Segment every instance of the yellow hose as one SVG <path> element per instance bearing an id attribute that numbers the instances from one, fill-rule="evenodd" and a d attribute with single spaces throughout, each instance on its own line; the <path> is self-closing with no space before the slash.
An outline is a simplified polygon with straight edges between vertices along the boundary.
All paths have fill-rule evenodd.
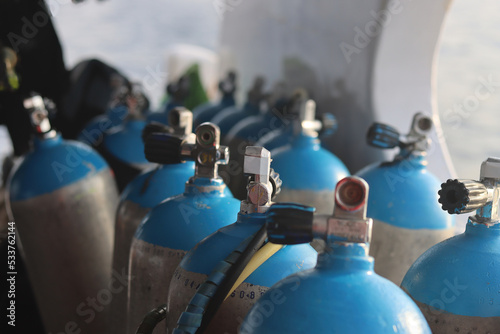
<path id="1" fill-rule="evenodd" d="M 274 244 L 269 242 L 256 252 L 242 272 L 229 292 L 225 299 L 226 300 L 238 286 L 256 270 L 266 261 L 277 252 L 285 246 L 283 245 Z"/>

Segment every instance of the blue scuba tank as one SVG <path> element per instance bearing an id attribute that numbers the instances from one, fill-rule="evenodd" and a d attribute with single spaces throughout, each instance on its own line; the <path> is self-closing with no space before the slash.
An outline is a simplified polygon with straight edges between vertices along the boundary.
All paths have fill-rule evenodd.
<path id="1" fill-rule="evenodd" d="M 248 187 L 247 200 L 241 201 L 241 209 L 237 216 L 237 221 L 232 225 L 222 228 L 205 239 L 193 248 L 184 258 L 175 272 L 171 282 L 168 301 L 167 332 L 171 333 L 176 326 L 179 317 L 195 294 L 200 284 L 204 282 L 213 269 L 246 239 L 257 233 L 265 223 L 266 212 L 271 203 L 271 199 L 279 189 L 281 182 L 276 174 L 270 167 L 271 157 L 269 152 L 263 148 L 250 146 L 246 148 L 244 172 L 253 176 L 253 180 L 249 182 Z M 304 269 L 312 268 L 315 263 L 317 253 L 308 245 L 298 245 L 283 248 L 279 250 L 247 277 L 226 300 L 221 306 L 204 333 L 225 333 L 236 334 L 243 318 L 250 308 L 271 285 L 288 275 Z"/>
<path id="2" fill-rule="evenodd" d="M 153 165 L 144 157 L 144 145 L 141 138 L 142 131 L 146 124 L 143 119 L 132 116 L 128 116 L 126 120 L 120 125 L 111 129 L 103 138 L 102 145 L 98 147 L 98 151 L 106 158 L 114 172 L 117 180 L 119 190 L 122 191 L 131 180 L 143 171 Z"/>
<path id="3" fill-rule="evenodd" d="M 123 117 L 124 108 L 119 106 L 113 122 L 109 116 L 99 116 L 97 120 L 91 122 L 88 129 L 84 129 L 79 136 L 80 139 L 87 143 L 91 137 L 91 144 L 106 160 L 115 174 L 116 179 L 120 193 L 133 178 L 146 169 L 153 165 L 147 161 L 144 155 L 144 145 L 141 137 L 142 131 L 146 123 L 142 114 L 143 106 L 140 102 L 143 99 L 140 93 L 134 90 L 128 90 L 124 95 L 123 100 L 126 105 L 127 115 Z M 97 123 L 101 127 L 106 124 L 111 124 L 102 132 L 94 127 Z M 89 137 L 89 133 L 93 134 Z"/>
<path id="4" fill-rule="evenodd" d="M 450 333 L 500 333 L 500 222 L 498 214 L 499 197 L 500 163 L 499 158 L 489 158 L 481 164 L 480 181 L 468 180 L 449 180 L 441 185 L 439 200 L 444 210 L 451 214 L 457 214 L 476 211 L 475 215 L 469 217 L 465 232 L 433 246 L 421 256 L 411 267 L 404 278 L 401 286 L 416 302 L 425 316 L 433 332 L 437 334 Z"/>
<path id="5" fill-rule="evenodd" d="M 375 163 L 364 168 L 355 174 L 367 180 L 374 195 L 369 198 L 368 215 L 374 219 L 373 236 L 371 248 L 371 254 L 375 259 L 375 271 L 382 276 L 387 278 L 399 285 L 406 272 L 414 261 L 425 251 L 430 247 L 454 234 L 454 219 L 441 210 L 437 202 L 437 195 L 436 191 L 439 187 L 439 182 L 435 176 L 427 170 L 426 152 L 430 142 L 428 135 L 432 126 L 432 119 L 421 113 L 416 113 L 413 119 L 410 134 L 401 137 L 397 130 L 383 124 L 376 123 L 368 130 L 368 144 L 380 148 L 389 148 L 400 147 L 400 152 L 391 162 Z"/>
<path id="6" fill-rule="evenodd" d="M 150 210 L 165 199 L 182 193 L 188 180 L 194 173 L 194 162 L 189 161 L 176 164 L 163 164 L 145 171 L 133 179 L 122 192 L 116 215 L 113 260 L 113 269 L 117 272 L 128 274 L 129 268 L 129 255 L 132 239 L 139 224 Z M 183 139 L 192 135 L 192 112 L 182 107 L 171 109 L 169 116 L 171 126 L 168 128 L 160 124 L 149 123 L 143 130 L 143 141 L 150 134 L 169 131 Z M 114 294 L 111 306 L 110 329 L 112 333 L 123 334 L 126 330 L 126 321 L 127 297 L 127 289 L 123 289 Z M 150 161 L 156 163 L 162 163 L 161 159 L 157 161 Z"/>
<path id="7" fill-rule="evenodd" d="M 76 139 L 93 147 L 97 147 L 100 143 L 107 132 L 113 128 L 123 123 L 129 113 L 128 105 L 131 102 L 135 104 L 136 109 L 145 114 L 149 107 L 149 102 L 143 91 L 141 84 L 134 83 L 130 85 L 120 82 L 116 90 L 115 94 L 111 100 L 109 108 L 104 114 L 97 116 L 87 123 Z"/>
<path id="8" fill-rule="evenodd" d="M 291 275 L 275 284 L 251 309 L 240 328 L 241 334 L 314 333 L 427 334 L 431 333 L 425 319 L 415 304 L 404 292 L 391 282 L 373 272 L 373 258 L 368 256 L 368 252 L 372 221 L 366 217 L 368 186 L 362 179 L 355 177 L 348 177 L 338 183 L 335 194 L 335 207 L 333 216 L 321 215 L 314 216 L 313 208 L 290 204 L 275 204 L 269 211 L 267 220 L 269 241 L 277 243 L 294 244 L 309 242 L 314 238 L 322 238 L 327 244 L 324 253 L 319 253 L 316 268 Z"/>
<path id="9" fill-rule="evenodd" d="M 338 157 L 322 147 L 316 131 L 319 127 L 318 122 L 312 122 L 301 122 L 294 129 L 293 136 L 289 145 L 279 148 L 274 151 L 272 166 L 279 171 L 284 184 L 281 192 L 275 200 L 283 202 L 295 202 L 316 207 L 318 214 L 332 213 L 333 205 L 331 200 L 337 182 L 350 173 Z M 300 108 L 310 110 L 302 113 L 314 114 L 315 104 L 311 99 L 300 103 Z"/>
<path id="10" fill-rule="evenodd" d="M 167 199 L 152 209 L 141 222 L 133 239 L 130 254 L 130 271 L 131 278 L 129 282 L 128 319 L 127 333 L 133 333 L 147 312 L 167 300 L 170 279 L 179 263 L 187 251 L 212 232 L 231 223 L 238 210 L 239 203 L 231 194 L 217 172 L 218 165 L 227 163 L 230 154 L 226 146 L 219 146 L 220 134 L 216 125 L 205 123 L 197 127 L 195 139 L 191 136 L 183 140 L 167 134 L 151 134 L 146 141 L 146 154 L 149 158 L 166 163 L 177 163 L 187 160 L 194 160 L 196 164 L 194 176 L 186 183 L 184 193 Z"/>
<path id="11" fill-rule="evenodd" d="M 114 215 L 118 198 L 115 182 L 106 161 L 90 147 L 79 142 L 63 140 L 51 127 L 43 99 L 39 96 L 34 96 L 24 101 L 25 108 L 29 110 L 35 133 L 33 148 L 13 170 L 7 184 L 8 197 L 7 210 L 22 244 L 21 250 L 46 331 L 54 333 L 65 332 L 69 324 L 74 328 L 90 333 L 106 333 L 107 308 L 109 297 L 110 272 L 112 257 Z M 89 298 L 96 300 L 95 306 L 99 312 L 88 303 Z M 120 278 L 114 275 L 110 283 L 115 283 Z M 9 271 L 17 271 L 12 266 Z"/>
<path id="12" fill-rule="evenodd" d="M 229 71 L 226 78 L 220 81 L 219 86 L 219 90 L 222 95 L 221 101 L 217 102 L 208 102 L 197 107 L 193 111 L 194 122 L 196 126 L 197 125 L 206 122 L 208 122 L 221 111 L 226 108 L 231 107 L 235 105 L 235 100 L 234 95 L 236 88 L 236 75 L 234 71 Z"/>
<path id="13" fill-rule="evenodd" d="M 120 104 L 109 109 L 104 115 L 100 115 L 92 119 L 84 128 L 77 137 L 77 140 L 86 144 L 90 146 L 97 146 L 100 141 L 102 141 L 104 135 L 112 128 L 122 124 L 128 113 L 128 109 L 126 105 L 122 105 Z"/>
<path id="14" fill-rule="evenodd" d="M 247 100 L 242 108 L 235 105 L 224 109 L 214 116 L 210 121 L 218 125 L 220 129 L 223 140 L 233 126 L 245 118 L 259 115 L 261 110 L 261 103 L 266 96 L 263 92 L 264 80 L 262 77 L 257 77 L 254 82 L 252 87 L 247 94 Z"/>

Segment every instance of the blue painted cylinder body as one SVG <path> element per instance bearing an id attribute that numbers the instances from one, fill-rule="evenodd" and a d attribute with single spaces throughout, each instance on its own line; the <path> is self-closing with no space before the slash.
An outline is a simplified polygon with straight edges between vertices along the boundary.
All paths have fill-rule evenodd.
<path id="1" fill-rule="evenodd" d="M 113 260 L 113 269 L 117 272 L 123 272 L 128 273 L 129 267 L 129 255 L 132 239 L 140 223 L 150 210 L 164 200 L 170 197 L 183 193 L 185 184 L 194 173 L 194 162 L 189 161 L 184 163 L 168 165 L 164 165 L 145 171 L 132 180 L 122 192 L 116 215 Z M 127 290 L 123 289 L 122 291 L 114 294 L 112 302 L 110 323 L 111 325 L 112 333 L 123 334 L 126 330 L 126 319 L 127 299 Z"/>
<path id="2" fill-rule="evenodd" d="M 128 119 L 105 134 L 102 141 L 102 144 L 97 146 L 98 150 L 108 162 L 115 174 L 119 190 L 122 191 L 131 180 L 140 173 L 153 165 L 145 158 L 144 151 L 144 145 L 142 139 L 142 131 L 146 124 L 144 120 Z"/>
<path id="3" fill-rule="evenodd" d="M 233 94 L 224 94 L 222 98 L 219 102 L 209 102 L 201 105 L 193 109 L 194 124 L 196 126 L 202 123 L 211 121 L 215 116 L 225 109 L 231 107 L 235 105 L 235 100 Z"/>
<path id="4" fill-rule="evenodd" d="M 245 318 L 240 330 L 241 334 L 308 333 L 360 333 L 383 334 L 393 333 L 404 334 L 430 334 L 431 332 L 424 318 L 416 305 L 404 292 L 391 282 L 373 273 L 373 259 L 365 254 L 365 249 L 358 244 L 347 244 L 336 247 L 318 255 L 316 268 L 292 275 L 274 285 L 254 306 Z"/>
<path id="5" fill-rule="evenodd" d="M 129 108 L 122 105 L 111 109 L 105 114 L 94 118 L 84 129 L 78 136 L 78 140 L 87 144 L 93 147 L 104 157 L 115 174 L 115 177 L 120 193 L 133 178 L 146 169 L 153 165 L 146 160 L 144 153 L 144 146 L 142 140 L 142 130 L 146 124 L 144 120 L 128 118 Z"/>
<path id="6" fill-rule="evenodd" d="M 295 202 L 316 207 L 318 214 L 332 214 L 334 202 L 333 202 L 335 186 L 339 180 L 349 175 L 349 172 L 340 159 L 330 152 L 321 147 L 319 139 L 301 134 L 293 139 L 290 145 L 279 148 L 273 151 L 273 160 L 271 164 L 274 170 L 278 171 L 283 182 L 281 191 L 276 198 L 276 202 Z"/>
<path id="7" fill-rule="evenodd" d="M 105 136 L 103 142 L 104 148 L 109 152 L 113 154 L 116 158 L 125 163 L 132 166 L 136 166 L 142 169 L 146 166 L 152 166 L 145 157 L 144 152 L 144 146 L 141 135 L 146 123 L 142 120 L 128 120 L 118 127 L 114 129 L 114 131 Z"/>
<path id="8" fill-rule="evenodd" d="M 10 181 L 10 200 L 17 201 L 32 198 L 43 194 L 52 192 L 82 179 L 89 173 L 95 171 L 96 173 L 108 168 L 107 164 L 96 152 L 86 145 L 77 142 L 64 140 L 58 133 L 54 138 L 44 139 L 34 138 L 34 150 L 27 154 L 21 164 L 16 170 Z M 88 165 L 82 163 L 84 160 Z"/>
<path id="9" fill-rule="evenodd" d="M 115 127 L 123 123 L 128 113 L 128 107 L 121 105 L 114 108 L 109 109 L 105 114 L 97 116 L 90 121 L 80 133 L 77 138 L 78 141 L 85 143 L 93 147 L 97 147 L 103 139 L 107 132 L 111 131 Z"/>
<path id="10" fill-rule="evenodd" d="M 235 106 L 229 107 L 222 110 L 210 120 L 213 123 L 218 125 L 220 129 L 223 138 L 227 135 L 233 126 L 245 118 L 258 115 L 260 111 L 260 106 L 257 104 L 249 102 L 246 102 L 242 108 Z"/>
<path id="11" fill-rule="evenodd" d="M 165 199 L 175 195 L 181 194 L 185 188 L 185 184 L 194 173 L 194 168 L 195 164 L 191 160 L 180 164 L 165 165 L 147 170 L 136 177 L 126 188 L 121 195 L 120 202 L 130 201 L 141 206 L 141 207 L 151 209 Z"/>
<path id="12" fill-rule="evenodd" d="M 488 225 L 474 223 L 469 220 L 464 233 L 453 237 L 434 246 L 424 253 L 412 266 L 404 278 L 401 286 L 417 303 L 426 317 L 434 333 L 497 333 L 500 329 L 500 224 Z"/>
<path id="13" fill-rule="evenodd" d="M 46 331 L 55 333 L 64 332 L 70 322 L 74 322 L 76 327 L 88 333 L 106 332 L 107 309 L 106 305 L 98 305 L 101 310 L 91 322 L 86 322 L 87 317 L 80 314 L 88 314 L 90 307 L 84 302 L 89 298 L 102 298 L 100 291 L 109 287 L 112 255 L 114 216 L 118 199 L 118 195 L 112 174 L 104 159 L 88 146 L 79 142 L 63 140 L 60 135 L 45 139 L 35 138 L 34 148 L 12 172 L 7 187 L 9 195 L 8 208 L 11 218 L 15 222 L 18 235 L 22 244 L 22 253 Z"/>
<path id="14" fill-rule="evenodd" d="M 399 286 L 406 272 L 415 260 L 431 246 L 454 235 L 455 219 L 442 210 L 438 202 L 438 196 L 437 192 L 440 188 L 440 181 L 426 169 L 427 163 L 425 156 L 411 154 L 407 157 L 383 164 L 377 163 L 368 166 L 355 174 L 366 180 L 373 195 L 369 197 L 367 216 L 373 218 L 374 222 L 370 253 L 375 259 L 375 271 Z"/>
<path id="15" fill-rule="evenodd" d="M 169 282 L 176 268 L 186 253 L 205 237 L 220 228 L 232 223 L 239 209 L 239 201 L 233 198 L 221 179 L 212 179 L 199 177 L 190 179 L 183 194 L 169 198 L 152 209 L 146 216 L 139 226 L 133 239 L 130 254 L 130 273 L 134 278 L 129 281 L 128 322 L 127 329 L 129 333 L 133 333 L 142 320 L 145 314 L 153 308 L 167 301 Z M 157 328 L 155 332 L 162 333 L 161 329 Z"/>
<path id="16" fill-rule="evenodd" d="M 176 326 L 177 320 L 195 294 L 198 287 L 208 276 L 216 266 L 230 254 L 239 244 L 259 230 L 265 222 L 265 213 L 240 214 L 236 222 L 229 226 L 222 228 L 202 241 L 186 255 L 175 272 L 170 285 L 168 308 L 167 328 L 170 333 Z M 255 302 L 268 288 L 281 279 L 293 273 L 314 267 L 317 255 L 316 251 L 308 244 L 300 245 L 286 246 L 272 256 L 246 279 L 228 298 L 221 307 L 207 329 L 204 333 L 228 333 L 235 334 L 244 316 Z"/>

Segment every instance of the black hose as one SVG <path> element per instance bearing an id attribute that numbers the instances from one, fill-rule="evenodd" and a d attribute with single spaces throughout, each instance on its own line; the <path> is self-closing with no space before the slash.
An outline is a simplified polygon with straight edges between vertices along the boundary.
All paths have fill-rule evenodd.
<path id="1" fill-rule="evenodd" d="M 135 334 L 151 334 L 157 325 L 157 324 L 166 319 L 167 313 L 167 304 L 163 304 L 154 309 L 147 313 L 137 330 Z"/>
<path id="2" fill-rule="evenodd" d="M 267 229 L 265 224 L 264 224 L 244 250 L 233 265 L 228 270 L 226 276 L 214 295 L 207 304 L 207 308 L 204 314 L 200 328 L 196 333 L 202 333 L 206 329 L 229 293 L 234 284 L 250 261 L 253 256 L 263 245 L 267 237 Z"/>
<path id="3" fill-rule="evenodd" d="M 184 333 L 199 334 L 203 333 L 209 325 L 235 283 L 256 252 L 262 247 L 266 240 L 267 236 L 267 230 L 264 224 L 259 231 L 253 236 L 244 240 L 226 259 L 221 262 L 200 287 L 179 319 L 177 329 L 172 333 L 177 334 Z M 212 279 L 221 276 L 221 272 L 223 277 L 217 285 L 217 279 Z M 208 302 L 198 305 L 202 301 L 206 301 L 208 297 Z"/>

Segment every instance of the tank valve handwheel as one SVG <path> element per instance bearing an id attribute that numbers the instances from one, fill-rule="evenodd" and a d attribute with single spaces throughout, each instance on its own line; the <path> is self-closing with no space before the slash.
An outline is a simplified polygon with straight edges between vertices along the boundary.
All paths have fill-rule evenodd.
<path id="1" fill-rule="evenodd" d="M 406 157 L 413 152 L 426 152 L 430 145 L 430 141 L 429 134 L 433 125 L 433 119 L 421 112 L 417 112 L 413 117 L 410 132 L 405 135 L 401 135 L 398 130 L 386 124 L 378 123 L 374 123 L 369 129 L 367 135 L 367 143 L 372 146 L 383 149 L 390 149 L 398 147 L 401 149 L 399 158 Z"/>
<path id="2" fill-rule="evenodd" d="M 378 148 L 387 149 L 398 147 L 400 144 L 400 133 L 394 128 L 388 125 L 380 123 L 375 123 L 368 129 L 367 139 L 367 143 L 370 145 Z"/>
<path id="3" fill-rule="evenodd" d="M 450 179 L 441 185 L 441 190 L 438 191 L 439 197 L 438 201 L 442 205 L 442 209 L 446 211 L 450 214 L 459 214 L 473 211 L 483 206 L 489 199 L 488 190 L 482 183 L 471 180 L 464 180 Z"/>
<path id="4" fill-rule="evenodd" d="M 271 206 L 268 212 L 266 221 L 268 237 L 270 242 L 278 244 L 299 244 L 311 242 L 313 239 L 313 228 L 314 208 L 294 203 L 279 203 Z"/>
<path id="5" fill-rule="evenodd" d="M 154 133 L 161 133 L 172 134 L 173 132 L 172 128 L 162 123 L 153 121 L 154 122 L 151 122 L 145 126 L 142 132 L 142 138 L 143 142 L 146 142 L 146 140 L 149 136 L 150 135 Z"/>
<path id="6" fill-rule="evenodd" d="M 164 133 L 153 133 L 146 138 L 145 143 L 145 155 L 147 160 L 154 163 L 165 164 L 176 164 L 182 162 L 181 149 L 182 143 L 183 145 L 183 140 L 179 137 Z"/>

